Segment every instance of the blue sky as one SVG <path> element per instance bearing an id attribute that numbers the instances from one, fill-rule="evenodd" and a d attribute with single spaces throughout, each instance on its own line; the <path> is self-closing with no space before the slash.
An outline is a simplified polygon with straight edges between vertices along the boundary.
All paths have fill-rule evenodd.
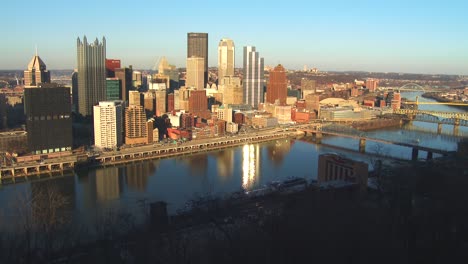
<path id="1" fill-rule="evenodd" d="M 166 56 L 171 64 L 181 67 L 185 66 L 187 32 L 209 32 L 209 66 L 217 66 L 217 46 L 220 39 L 226 37 L 233 39 L 236 46 L 236 66 L 242 66 L 242 46 L 255 45 L 268 66 L 281 63 L 290 69 L 301 69 L 306 65 L 324 70 L 357 70 L 386 72 L 441 73 L 468 75 L 468 1 L 413 1 L 409 0 L 377 1 L 340 1 L 336 0 L 320 1 L 301 1 L 297 0 L 281 1 L 182 1 L 178 0 L 152 1 L 93 1 L 87 0 L 73 1 L 53 0 L 37 1 L 25 0 L 21 1 L 5 1 L 2 5 L 1 19 L 3 23 L 0 45 L 0 69 L 24 69 L 34 53 L 36 44 L 41 57 L 50 69 L 71 69 L 76 67 L 76 39 L 85 35 L 90 39 L 107 37 L 107 57 L 121 59 L 124 66 L 131 65 L 138 69 L 151 69 L 160 56 Z"/>

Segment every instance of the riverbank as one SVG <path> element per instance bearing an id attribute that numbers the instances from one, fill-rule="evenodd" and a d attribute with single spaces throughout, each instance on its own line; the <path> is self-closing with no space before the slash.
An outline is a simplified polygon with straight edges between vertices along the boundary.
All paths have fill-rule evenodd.
<path id="1" fill-rule="evenodd" d="M 153 145 L 131 148 L 127 148 L 123 150 L 114 152 L 109 152 L 92 156 L 75 155 L 67 157 L 66 162 L 62 159 L 56 159 L 46 160 L 40 164 L 34 163 L 18 164 L 15 166 L 4 167 L 0 168 L 0 183 L 15 183 L 16 179 L 25 180 L 29 177 L 40 175 L 53 175 L 76 169 L 97 168 L 101 167 L 112 166 L 146 160 L 161 159 L 212 151 L 235 147 L 246 144 L 259 143 L 271 141 L 296 136 L 295 132 L 280 132 L 270 131 L 264 134 L 260 133 L 253 135 L 246 135 L 242 136 L 228 137 L 206 140 L 196 140 L 181 144 L 165 146 L 153 146 Z"/>
<path id="2" fill-rule="evenodd" d="M 392 127 L 400 127 L 402 123 L 401 119 L 380 118 L 376 119 L 366 120 L 360 121 L 356 121 L 352 122 L 351 126 L 356 129 L 363 131 L 368 131 Z"/>
<path id="3" fill-rule="evenodd" d="M 439 95 L 441 93 L 427 92 L 421 95 L 423 98 L 435 100 L 435 101 L 445 103 L 465 103 L 465 102 L 458 100 L 451 100 L 447 98 L 443 97 Z M 452 105 L 452 107 L 457 107 L 455 108 L 461 109 L 465 111 L 468 111 L 468 107 L 464 106 L 456 105 Z"/>

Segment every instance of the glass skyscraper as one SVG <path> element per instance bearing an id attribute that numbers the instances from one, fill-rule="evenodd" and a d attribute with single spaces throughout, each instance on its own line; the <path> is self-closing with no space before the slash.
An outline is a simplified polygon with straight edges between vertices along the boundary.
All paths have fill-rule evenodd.
<path id="1" fill-rule="evenodd" d="M 82 42 L 78 37 L 77 42 L 78 78 L 78 112 L 84 116 L 91 116 L 93 113 L 93 106 L 97 104 L 100 101 L 106 101 L 106 69 L 105 65 L 106 57 L 106 41 L 104 37 L 100 43 L 97 38 L 93 43 L 88 44 L 86 36 L 85 35 Z"/>
<path id="2" fill-rule="evenodd" d="M 244 98 L 244 103 L 251 105 L 255 108 L 258 108 L 259 103 L 263 102 L 263 90 L 265 82 L 264 75 L 264 59 L 259 57 L 259 54 L 254 46 L 245 46 L 243 54 L 243 69 L 244 73 L 243 74 L 244 78 L 243 82 Z"/>

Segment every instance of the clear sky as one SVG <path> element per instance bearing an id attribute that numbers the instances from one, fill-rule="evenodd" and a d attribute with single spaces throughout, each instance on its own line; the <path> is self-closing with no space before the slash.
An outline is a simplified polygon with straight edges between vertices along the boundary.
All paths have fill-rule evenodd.
<path id="1" fill-rule="evenodd" d="M 166 56 L 171 64 L 185 68 L 187 32 L 209 32 L 209 66 L 217 66 L 217 46 L 220 39 L 226 37 L 234 40 L 236 47 L 236 67 L 242 67 L 242 46 L 254 45 L 265 60 L 265 65 L 275 65 L 281 62 L 287 69 L 301 69 L 306 65 L 324 70 L 355 70 L 387 72 L 437 73 L 468 75 L 468 1 L 462 0 L 431 1 L 405 0 L 378 1 L 298 0 L 278 1 L 274 0 L 190 1 L 173 0 L 155 1 L 83 0 L 77 1 L 55 0 L 34 1 L 30 0 L 16 1 L 2 1 L 0 16 L 2 23 L 0 47 L 0 69 L 24 69 L 33 55 L 37 44 L 39 54 L 49 69 L 76 69 L 76 39 L 85 35 L 91 40 L 105 36 L 107 40 L 107 57 L 121 59 L 123 66 L 133 65 L 137 69 L 151 69 L 160 56 Z"/>

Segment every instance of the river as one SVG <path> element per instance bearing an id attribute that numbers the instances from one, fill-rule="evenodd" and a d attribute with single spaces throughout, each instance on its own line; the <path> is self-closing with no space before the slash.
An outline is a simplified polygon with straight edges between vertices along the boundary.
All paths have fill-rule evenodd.
<path id="1" fill-rule="evenodd" d="M 317 179 L 318 155 L 331 152 L 339 153 L 350 158 L 371 163 L 368 155 L 317 145 L 306 141 L 293 139 L 283 139 L 273 142 L 256 144 L 188 156 L 167 159 L 143 161 L 104 168 L 83 169 L 62 177 L 29 181 L 15 184 L 0 186 L 0 200 L 2 204 L 0 211 L 0 229 L 10 227 L 18 218 L 18 206 L 46 185 L 54 185 L 60 193 L 68 199 L 67 210 L 72 213 L 77 221 L 85 225 L 91 225 L 104 212 L 121 210 L 135 214 L 141 213 L 141 202 L 167 201 L 169 213 L 175 213 L 184 206 L 187 201 L 197 196 L 206 194 L 225 195 L 242 189 L 247 190 L 256 188 L 275 180 L 283 180 L 290 176 L 304 177 L 308 179 Z M 367 136 L 400 141 L 418 141 L 420 145 L 447 150 L 456 150 L 460 137 L 423 132 L 422 130 L 437 131 L 437 124 L 414 122 L 402 128 L 393 128 L 367 132 Z M 366 151 L 407 159 L 411 159 L 411 149 L 392 145 L 380 145 L 368 141 Z M 324 137 L 323 143 L 358 150 L 358 140 L 333 137 Z M 442 111 L 463 111 L 459 109 L 442 105 L 420 106 L 420 108 Z M 414 93 L 405 93 L 404 97 L 414 100 L 417 95 L 421 101 L 430 101 L 422 97 L 420 92 Z M 468 129 L 460 126 L 460 134 L 468 136 Z M 447 126 L 443 130 L 450 132 L 453 127 Z M 420 158 L 425 158 L 425 153 L 420 151 Z"/>

